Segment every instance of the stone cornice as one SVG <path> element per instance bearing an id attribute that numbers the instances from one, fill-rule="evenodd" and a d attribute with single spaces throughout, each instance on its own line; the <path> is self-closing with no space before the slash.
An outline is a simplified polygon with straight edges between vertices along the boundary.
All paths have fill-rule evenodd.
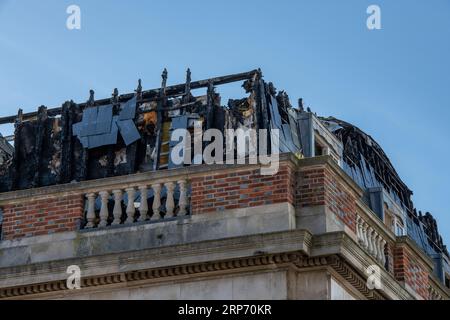
<path id="1" fill-rule="evenodd" d="M 312 237 L 309 232 L 302 230 L 289 231 L 202 242 L 185 245 L 123 253 L 105 256 L 91 257 L 68 261 L 60 261 L 0 270 L 0 298 L 26 297 L 32 295 L 48 293 L 52 294 L 65 290 L 66 269 L 68 265 L 77 264 L 82 268 L 83 287 L 90 288 L 124 283 L 129 284 L 139 281 L 166 281 L 170 277 L 190 277 L 200 275 L 210 275 L 234 272 L 245 272 L 246 270 L 283 268 L 293 264 L 296 268 L 312 268 L 320 266 L 328 266 L 349 282 L 356 290 L 369 299 L 412 299 L 413 297 L 393 279 L 391 275 L 382 270 L 383 290 L 369 290 L 366 285 L 367 276 L 364 271 L 369 265 L 377 264 L 344 232 L 331 233 Z"/>
<path id="2" fill-rule="evenodd" d="M 443 285 L 432 273 L 429 278 L 430 282 L 429 291 L 435 295 L 440 296 L 440 299 L 445 300 L 449 300 L 450 298 L 450 290 Z"/>
<path id="3" fill-rule="evenodd" d="M 381 279 L 383 288 L 382 293 L 390 299 L 400 299 L 409 300 L 415 298 L 403 288 L 400 283 L 396 281 L 392 274 L 388 272 L 364 250 L 348 235 L 344 232 L 335 232 L 313 236 L 313 245 L 311 249 L 311 256 L 323 256 L 336 255 L 341 257 L 351 266 L 356 270 L 365 278 L 367 278 L 366 270 L 371 266 L 375 265 L 379 267 L 381 274 Z"/>
<path id="4" fill-rule="evenodd" d="M 386 299 L 376 290 L 370 290 L 366 285 L 365 279 L 356 272 L 347 263 L 337 256 L 310 258 L 306 257 L 300 252 L 287 252 L 282 253 L 211 262 L 198 263 L 194 264 L 132 271 L 89 277 L 83 277 L 81 285 L 82 289 L 92 289 L 119 284 L 125 284 L 132 287 L 134 283 L 162 282 L 170 279 L 172 281 L 201 276 L 208 276 L 222 275 L 237 272 L 240 274 L 250 271 L 264 270 L 268 269 L 283 269 L 293 265 L 298 269 L 308 268 L 322 266 L 327 266 L 331 268 L 342 277 L 360 293 L 368 299 L 382 300 Z M 6 288 L 0 288 L 0 299 L 23 298 L 30 298 L 37 297 L 47 294 L 58 294 L 62 292 L 70 293 L 64 280 L 51 281 L 53 282 L 42 283 Z"/>
<path id="5" fill-rule="evenodd" d="M 351 265 L 344 260 L 336 256 L 330 256 L 328 259 L 330 266 L 341 276 L 356 289 L 361 293 L 368 299 L 373 300 L 384 300 L 386 299 L 382 293 L 378 290 L 372 290 L 368 288 L 367 284 L 367 280 L 358 273 L 354 269 Z"/>
<path id="6" fill-rule="evenodd" d="M 191 278 L 200 274 L 205 275 L 224 274 L 225 271 L 236 271 L 245 272 L 251 270 L 263 269 L 268 266 L 272 269 L 294 261 L 298 261 L 302 255 L 300 252 L 291 252 L 289 253 L 284 253 L 267 255 L 211 262 L 206 262 L 193 264 L 141 270 L 131 271 L 87 277 L 83 277 L 81 285 L 82 289 L 125 283 L 129 285 L 135 282 L 146 281 L 150 280 L 163 281 L 169 278 L 173 281 L 178 278 L 190 277 Z M 57 293 L 60 291 L 68 291 L 65 280 L 54 281 L 7 288 L 0 288 L 0 299 L 3 299 L 48 293 Z"/>

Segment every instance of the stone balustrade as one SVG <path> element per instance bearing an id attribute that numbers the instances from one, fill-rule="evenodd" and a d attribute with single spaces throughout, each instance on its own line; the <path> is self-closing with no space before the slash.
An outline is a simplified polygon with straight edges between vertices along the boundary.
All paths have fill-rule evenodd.
<path id="1" fill-rule="evenodd" d="M 379 233 L 362 218 L 361 216 L 357 215 L 356 220 L 356 226 L 357 238 L 360 245 L 379 263 L 384 267 L 386 263 L 386 256 L 385 251 L 387 242 L 380 233 Z"/>
<path id="2" fill-rule="evenodd" d="M 129 225 L 137 222 L 152 221 L 157 221 L 173 217 L 187 215 L 190 213 L 189 204 L 189 195 L 188 184 L 186 180 L 180 180 L 161 183 L 138 184 L 134 187 L 120 188 L 109 190 L 103 190 L 96 192 L 91 192 L 86 194 L 86 208 L 84 229 L 101 228 L 120 225 Z"/>

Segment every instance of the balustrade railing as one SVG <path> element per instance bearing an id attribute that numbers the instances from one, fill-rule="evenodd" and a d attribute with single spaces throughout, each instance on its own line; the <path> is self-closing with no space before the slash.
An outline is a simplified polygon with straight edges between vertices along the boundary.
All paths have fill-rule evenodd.
<path id="1" fill-rule="evenodd" d="M 128 225 L 139 222 L 150 221 L 156 221 L 173 217 L 187 215 L 190 213 L 189 204 L 189 195 L 188 184 L 186 180 L 179 180 L 162 183 L 146 184 L 140 184 L 133 187 L 128 187 L 123 189 L 117 188 L 110 190 L 102 190 L 86 194 L 86 204 L 84 229 L 101 228 L 123 224 Z"/>
<path id="2" fill-rule="evenodd" d="M 366 222 L 361 216 L 357 215 L 356 222 L 356 228 L 358 241 L 361 246 L 378 262 L 383 266 L 387 265 L 386 264 L 386 248 L 387 242 L 380 233 L 379 233 Z"/>

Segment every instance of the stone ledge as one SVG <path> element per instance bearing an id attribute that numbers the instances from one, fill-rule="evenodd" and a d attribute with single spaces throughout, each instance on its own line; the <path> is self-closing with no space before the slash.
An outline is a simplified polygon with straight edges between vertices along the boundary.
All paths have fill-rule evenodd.
<path id="1" fill-rule="evenodd" d="M 4 288 L 53 282 L 66 280 L 67 276 L 66 271 L 68 266 L 77 265 L 81 268 L 83 277 L 100 277 L 119 274 L 126 272 L 135 272 L 142 270 L 173 267 L 177 266 L 226 260 L 289 252 L 297 252 L 302 255 L 308 256 L 311 245 L 311 234 L 304 230 L 296 230 L 292 231 L 280 232 L 247 236 L 218 240 L 212 240 L 180 245 L 104 255 L 39 263 L 0 269 L 0 288 Z"/>

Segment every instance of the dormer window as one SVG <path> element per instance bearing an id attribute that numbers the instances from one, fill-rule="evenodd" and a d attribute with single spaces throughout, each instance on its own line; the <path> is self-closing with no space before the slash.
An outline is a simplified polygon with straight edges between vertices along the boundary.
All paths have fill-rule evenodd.
<path id="1" fill-rule="evenodd" d="M 327 155 L 326 154 L 326 149 L 316 141 L 315 146 L 315 156 Z"/>
<path id="2" fill-rule="evenodd" d="M 400 224 L 398 220 L 395 225 L 395 232 L 396 236 L 404 236 L 405 234 L 405 230 L 403 226 L 403 225 Z"/>

